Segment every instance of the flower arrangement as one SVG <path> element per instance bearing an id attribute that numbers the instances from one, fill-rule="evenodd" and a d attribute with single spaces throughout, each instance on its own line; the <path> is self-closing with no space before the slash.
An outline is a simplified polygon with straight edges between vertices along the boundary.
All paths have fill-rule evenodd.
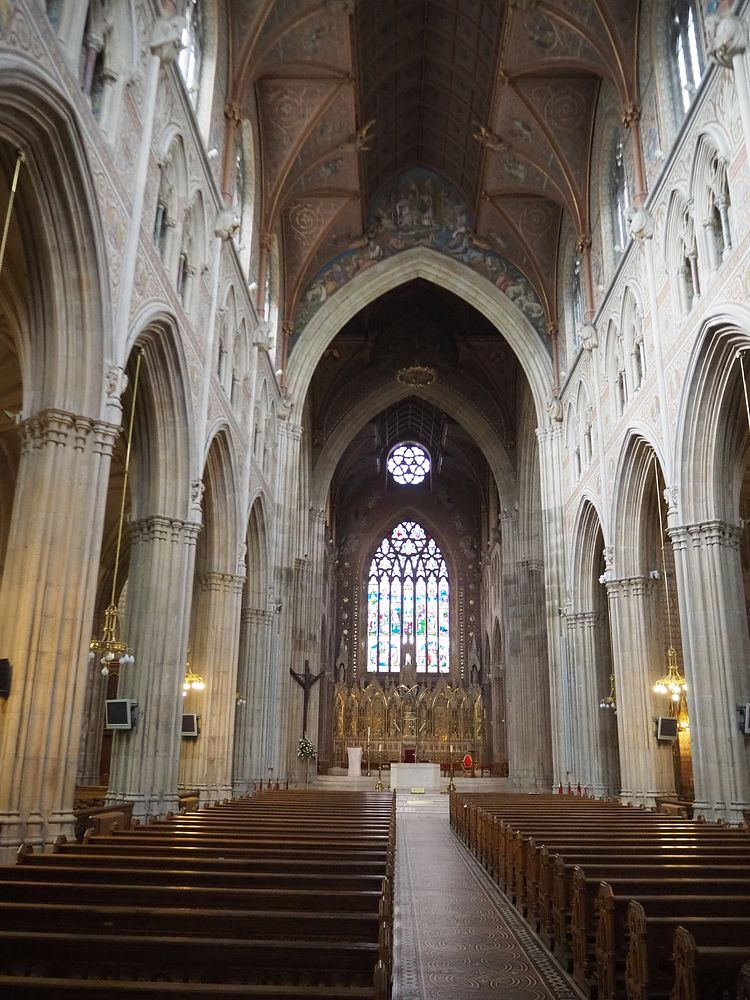
<path id="1" fill-rule="evenodd" d="M 317 751 L 315 745 L 305 736 L 299 740 L 297 752 L 297 757 L 302 760 L 313 760 L 317 755 Z"/>

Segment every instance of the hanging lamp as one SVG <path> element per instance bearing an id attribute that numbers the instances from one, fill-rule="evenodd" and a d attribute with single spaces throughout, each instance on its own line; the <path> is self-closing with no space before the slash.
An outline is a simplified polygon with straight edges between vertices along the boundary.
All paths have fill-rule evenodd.
<path id="1" fill-rule="evenodd" d="M 687 684 L 684 676 L 680 671 L 677 659 L 677 653 L 673 643 L 671 608 L 667 574 L 663 523 L 661 505 L 659 498 L 659 480 L 655 454 L 653 460 L 656 485 L 657 507 L 659 519 L 661 548 L 662 570 L 662 578 L 664 582 L 665 600 L 667 615 L 668 638 L 667 659 L 667 673 L 660 677 L 653 686 L 653 691 L 658 694 L 669 695 L 672 702 L 678 705 L 687 689 Z"/>
<path id="2" fill-rule="evenodd" d="M 101 673 L 106 677 L 110 672 L 110 667 L 133 664 L 135 660 L 132 650 L 120 637 L 121 621 L 121 613 L 116 600 L 124 521 L 136 402 L 139 386 L 140 368 L 144 352 L 141 347 L 137 357 L 127 441 L 121 502 L 120 508 L 110 603 L 104 613 L 104 620 L 101 638 L 93 639 L 90 644 L 89 660 L 93 662 L 99 653 L 102 666 Z"/>

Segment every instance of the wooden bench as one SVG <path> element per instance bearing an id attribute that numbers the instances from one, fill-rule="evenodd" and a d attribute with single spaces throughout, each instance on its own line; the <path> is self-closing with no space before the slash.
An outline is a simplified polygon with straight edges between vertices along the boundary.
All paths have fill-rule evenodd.
<path id="1" fill-rule="evenodd" d="M 253 998 L 264 1000 L 388 1000 L 385 988 L 344 986 L 318 986 L 204 984 L 183 982 L 150 982 L 122 981 L 107 979 L 103 995 L 121 1000 L 157 1000 L 174 997 L 192 1000 L 211 1000 Z M 82 997 L 101 1000 L 103 992 L 102 982 L 84 979 L 0 975 L 0 995 L 23 1000 L 77 1000 Z"/>
<path id="2" fill-rule="evenodd" d="M 677 815 L 665 815 L 567 796 L 498 796 L 481 794 L 451 796 L 451 825 L 535 929 L 571 969 L 582 991 L 601 998 L 623 994 L 626 954 L 624 924 L 630 899 L 634 898 L 660 912 L 669 930 L 665 932 L 670 948 L 675 919 L 683 915 L 690 929 L 705 935 L 717 934 L 729 914 L 738 926 L 750 918 L 750 836 L 723 826 L 695 823 Z M 609 880 L 610 903 L 597 897 L 602 880 Z M 705 937 L 697 937 L 699 949 L 717 946 Z"/>
<path id="3" fill-rule="evenodd" d="M 591 876 L 583 868 L 576 866 L 573 871 L 570 905 L 570 952 L 572 956 L 574 977 L 582 988 L 587 989 L 591 984 L 591 970 L 600 948 L 604 953 L 617 955 L 617 943 L 623 940 L 626 921 L 627 900 L 635 898 L 663 896 L 672 899 L 683 897 L 695 899 L 703 897 L 720 897 L 725 908 L 738 913 L 748 910 L 750 916 L 750 872 L 746 870 L 744 879 L 720 879 L 704 868 L 701 876 L 690 878 L 679 877 L 673 878 L 662 875 L 616 877 L 610 872 L 605 883 L 600 876 Z M 730 901 L 734 901 L 734 908 L 726 906 Z M 560 914 L 556 925 L 565 918 Z"/>
<path id="4" fill-rule="evenodd" d="M 662 997 L 678 1000 L 718 1000 L 726 996 L 733 996 L 741 966 L 750 956 L 750 918 L 730 916 L 721 917 L 683 916 L 677 918 L 649 916 L 639 904 L 634 902 L 629 914 L 630 940 L 627 961 L 628 997 L 638 1000 Z"/>
<path id="5" fill-rule="evenodd" d="M 671 1000 L 712 1000 L 727 996 L 733 996 L 736 988 L 738 1000 L 747 1000 L 750 995 L 750 964 L 747 960 L 750 956 L 750 942 L 743 945 L 710 945 L 698 944 L 692 933 L 686 927 L 677 927 L 672 944 L 672 954 L 674 958 L 674 982 L 670 995 Z"/>
<path id="6" fill-rule="evenodd" d="M 254 996 L 324 997 L 357 996 L 388 1000 L 391 967 L 395 799 L 389 795 L 302 798 L 274 792 L 273 801 L 230 803 L 108 836 L 90 835 L 86 844 L 59 842 L 53 855 L 39 855 L 28 849 L 19 851 L 18 865 L 0 869 L 0 974 L 10 983 L 21 977 L 24 984 L 12 995 L 94 995 L 94 980 L 106 980 L 118 996 L 176 995 L 185 978 L 195 984 L 195 995 L 234 996 L 249 986 Z M 156 980 L 156 994 L 142 992 Z"/>

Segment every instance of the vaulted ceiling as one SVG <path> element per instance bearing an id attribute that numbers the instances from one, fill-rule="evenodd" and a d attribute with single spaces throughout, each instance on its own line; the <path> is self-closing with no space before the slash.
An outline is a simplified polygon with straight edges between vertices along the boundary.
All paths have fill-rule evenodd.
<path id="1" fill-rule="evenodd" d="M 473 216 L 473 239 L 500 252 L 531 280 L 548 322 L 554 321 L 558 244 L 563 216 L 568 216 L 577 235 L 589 231 L 589 180 L 593 124 L 601 80 L 611 81 L 624 111 L 637 102 L 636 76 L 639 0 L 236 0 L 230 6 L 234 41 L 231 55 L 232 101 L 242 109 L 258 108 L 263 177 L 263 232 L 283 234 L 285 319 L 292 321 L 306 287 L 325 263 L 366 237 L 368 210 L 376 196 L 414 166 L 432 171 L 457 190 Z"/>

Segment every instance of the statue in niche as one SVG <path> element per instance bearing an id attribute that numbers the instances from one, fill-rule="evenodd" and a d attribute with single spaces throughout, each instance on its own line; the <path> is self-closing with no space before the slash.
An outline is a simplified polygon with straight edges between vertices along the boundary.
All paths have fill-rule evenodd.
<path id="1" fill-rule="evenodd" d="M 414 660 L 414 646 L 410 643 L 404 643 L 402 650 L 402 658 L 400 674 L 400 682 L 408 687 L 413 686 L 416 682 L 416 664 Z"/>

